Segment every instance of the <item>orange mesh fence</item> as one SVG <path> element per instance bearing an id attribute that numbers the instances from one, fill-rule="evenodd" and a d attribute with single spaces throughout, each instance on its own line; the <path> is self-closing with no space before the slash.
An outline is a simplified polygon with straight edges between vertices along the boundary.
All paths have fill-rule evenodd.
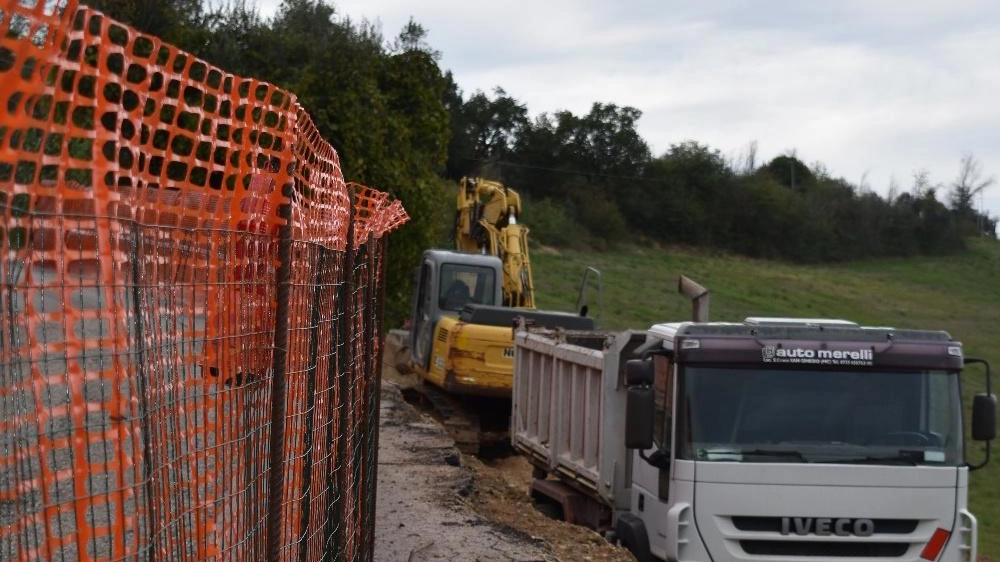
<path id="1" fill-rule="evenodd" d="M 264 82 L 234 76 L 70 0 L 0 0 L 0 560 L 370 560 L 373 533 L 378 412 L 378 381 L 386 235 L 408 219 L 400 203 L 378 191 L 344 181 L 338 157 L 291 94 Z"/>

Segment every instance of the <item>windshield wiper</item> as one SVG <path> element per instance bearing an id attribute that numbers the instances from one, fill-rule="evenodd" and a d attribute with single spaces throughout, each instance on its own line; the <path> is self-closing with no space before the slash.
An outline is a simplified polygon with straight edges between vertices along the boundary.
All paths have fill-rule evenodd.
<path id="1" fill-rule="evenodd" d="M 762 449 L 759 448 L 746 450 L 736 449 L 707 449 L 703 458 L 710 459 L 711 455 L 728 456 L 736 455 L 745 456 L 772 457 L 773 458 L 791 458 L 799 460 L 801 462 L 809 462 L 801 452 L 794 450 Z"/>
<path id="2" fill-rule="evenodd" d="M 753 456 L 766 456 L 778 458 L 795 458 L 802 462 L 808 462 L 805 457 L 800 451 L 794 450 L 783 450 L 761 449 L 755 449 L 751 450 L 743 450 L 741 454 Z"/>
<path id="3" fill-rule="evenodd" d="M 917 466 L 924 457 L 923 451 L 906 450 L 902 450 L 894 455 L 871 455 L 863 457 L 832 460 L 829 462 L 847 464 L 904 464 Z"/>

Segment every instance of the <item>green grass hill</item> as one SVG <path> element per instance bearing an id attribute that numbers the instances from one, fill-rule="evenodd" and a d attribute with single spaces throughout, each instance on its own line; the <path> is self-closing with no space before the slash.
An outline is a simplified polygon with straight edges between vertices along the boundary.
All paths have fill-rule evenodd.
<path id="1" fill-rule="evenodd" d="M 531 255 L 539 308 L 570 310 L 574 309 L 584 268 L 591 265 L 602 272 L 601 306 L 597 306 L 597 291 L 588 292 L 592 316 L 597 316 L 601 329 L 646 328 L 655 323 L 690 319 L 691 304 L 675 292 L 678 275 L 685 274 L 711 290 L 711 319 L 733 321 L 752 316 L 819 317 L 841 318 L 867 325 L 892 326 L 900 328 L 943 329 L 962 342 L 967 356 L 987 358 L 994 367 L 994 393 L 1000 391 L 1000 242 L 978 239 L 969 241 L 969 251 L 956 256 L 877 260 L 833 265 L 803 266 L 681 249 L 655 249 L 635 248 L 604 253 L 588 253 L 537 248 Z M 994 459 L 987 467 L 971 474 L 970 507 L 980 522 L 979 543 L 980 555 L 1000 561 L 1000 442 L 996 442 Z M 967 417 L 972 393 L 983 390 L 982 369 L 968 372 L 963 379 Z M 970 442 L 966 452 L 971 461 L 982 458 L 982 444 Z"/>

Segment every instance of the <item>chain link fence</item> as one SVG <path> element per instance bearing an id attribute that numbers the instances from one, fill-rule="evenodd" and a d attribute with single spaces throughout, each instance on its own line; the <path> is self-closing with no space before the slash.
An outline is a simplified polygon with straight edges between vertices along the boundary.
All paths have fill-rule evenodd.
<path id="1" fill-rule="evenodd" d="M 381 326 L 387 234 L 408 219 L 402 206 L 384 193 L 344 181 L 337 156 L 290 93 L 262 82 L 229 74 L 70 0 L 0 0 L 0 561 L 165 560 L 370 560 L 374 528 Z"/>

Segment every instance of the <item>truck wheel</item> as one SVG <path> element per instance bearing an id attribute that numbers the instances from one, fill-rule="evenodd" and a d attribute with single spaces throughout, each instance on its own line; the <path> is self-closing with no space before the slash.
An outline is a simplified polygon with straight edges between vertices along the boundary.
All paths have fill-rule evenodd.
<path id="1" fill-rule="evenodd" d="M 642 521 L 638 517 L 627 513 L 620 516 L 616 525 L 616 531 L 620 544 L 631 552 L 638 562 L 653 562 L 654 560 L 650 552 L 647 532 Z"/>

